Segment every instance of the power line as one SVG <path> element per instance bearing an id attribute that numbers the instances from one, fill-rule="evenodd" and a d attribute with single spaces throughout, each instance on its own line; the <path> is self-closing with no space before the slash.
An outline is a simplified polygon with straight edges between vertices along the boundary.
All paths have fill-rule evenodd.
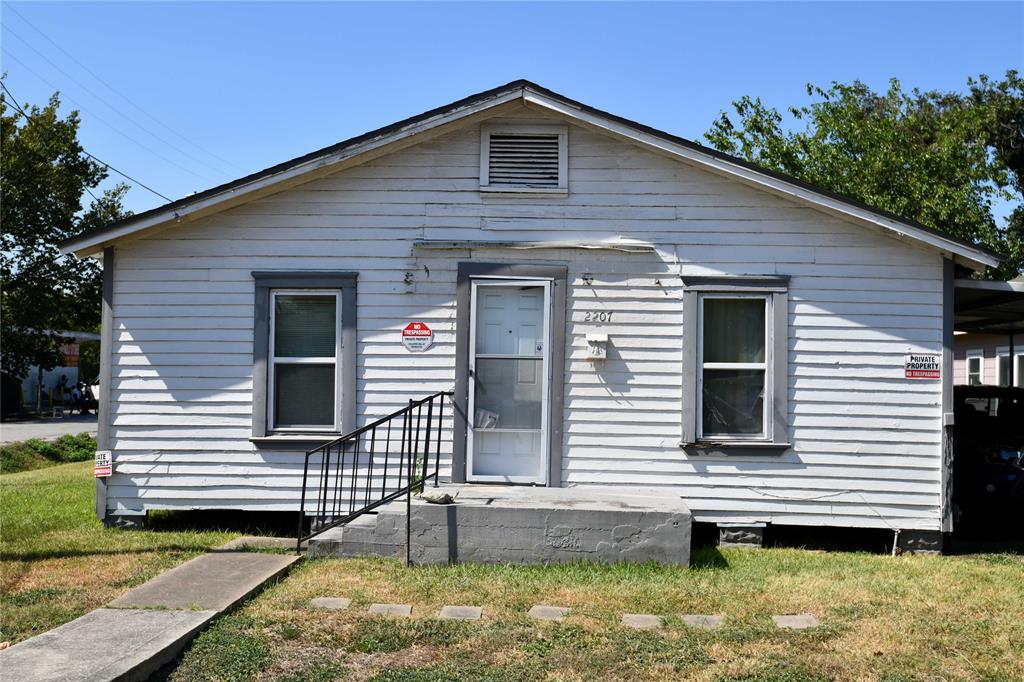
<path id="1" fill-rule="evenodd" d="M 220 156 L 196 143 L 161 120 L 140 106 L 83 63 L 30 21 L 9 3 L 4 3 L 4 7 L 15 14 L 26 24 L 86 72 L 112 92 L 148 118 L 193 147 L 224 164 L 239 171 L 245 170 L 233 162 Z"/>
<path id="2" fill-rule="evenodd" d="M 150 153 L 154 156 L 177 168 L 206 182 L 216 184 L 216 181 L 192 170 L 163 155 L 163 154 L 128 134 L 118 127 L 84 106 L 77 100 L 65 94 L 65 99 L 75 104 L 80 110 L 89 114 L 95 119 L 116 133 Z M 13 54 L 5 47 L 0 47 L 0 51 L 19 64 L 28 72 L 56 91 L 61 91 L 61 88 L 34 70 Z"/>
<path id="3" fill-rule="evenodd" d="M 170 198 L 155 190 L 144 183 L 132 177 L 108 163 L 91 154 L 83 148 L 82 153 L 106 168 L 120 175 L 131 182 L 145 189 L 168 202 L 173 201 Z M 0 86 L 10 99 L 16 109 L 26 120 L 35 121 L 36 119 L 25 111 L 4 82 L 0 79 Z"/>
<path id="4" fill-rule="evenodd" d="M 87 93 L 117 114 L 137 127 L 145 133 L 186 157 L 213 170 L 218 173 L 224 173 L 223 169 L 216 167 L 209 163 L 182 149 L 173 143 L 162 137 L 133 119 L 109 103 L 105 99 L 62 68 L 37 49 L 25 39 L 11 29 L 9 25 L 4 24 L 3 29 L 27 47 L 56 70 Z M 203 180 L 210 180 L 208 177 Z"/>

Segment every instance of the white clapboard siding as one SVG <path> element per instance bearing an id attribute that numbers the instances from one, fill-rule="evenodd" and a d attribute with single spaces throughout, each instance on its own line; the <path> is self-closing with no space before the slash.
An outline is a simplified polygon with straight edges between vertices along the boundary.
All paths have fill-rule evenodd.
<path id="1" fill-rule="evenodd" d="M 261 447 L 249 441 L 252 404 L 253 270 L 330 270 L 358 272 L 357 418 L 362 424 L 403 406 L 409 398 L 453 388 L 455 369 L 455 295 L 457 263 L 467 260 L 564 263 L 569 268 L 564 387 L 563 484 L 667 491 L 681 495 L 702 521 L 752 520 L 799 524 L 934 529 L 940 528 L 941 396 L 938 382 L 903 380 L 902 365 L 906 351 L 942 351 L 942 261 L 940 255 L 579 127 L 570 126 L 568 197 L 482 197 L 479 191 L 479 128 L 464 129 L 192 223 L 177 225 L 117 247 L 111 428 L 116 470 L 107 487 L 112 510 L 215 508 L 294 511 L 301 486 L 303 452 Z M 682 275 L 790 275 L 788 359 L 790 450 L 778 456 L 687 456 L 681 449 Z M 483 247 L 476 242 L 601 241 L 622 238 L 651 244 L 653 253 L 561 248 L 520 250 Z M 426 353 L 407 354 L 397 333 L 411 318 L 433 326 L 436 344 Z M 599 366 L 589 360 L 585 335 L 607 332 L 613 353 Z M 450 412 L 442 430 L 442 470 L 450 471 L 452 425 Z M 416 246 L 424 240 L 469 241 L 473 245 L 449 250 Z M 592 312 L 612 312 L 608 323 L 586 322 Z"/>

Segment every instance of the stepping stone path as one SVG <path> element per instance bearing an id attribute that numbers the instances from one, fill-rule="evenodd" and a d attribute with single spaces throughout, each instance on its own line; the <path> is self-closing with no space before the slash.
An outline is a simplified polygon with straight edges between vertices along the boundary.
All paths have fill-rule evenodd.
<path id="1" fill-rule="evenodd" d="M 819 626 L 820 624 L 816 617 L 810 614 L 798 614 L 796 615 L 775 615 L 771 617 L 777 627 L 784 629 L 794 629 L 798 630 L 811 628 Z"/>
<path id="2" fill-rule="evenodd" d="M 439 618 L 463 620 L 479 620 L 482 615 L 482 608 L 474 606 L 444 606 L 440 611 Z"/>
<path id="3" fill-rule="evenodd" d="M 398 617 L 411 617 L 412 606 L 407 604 L 375 604 L 369 606 L 368 613 L 375 615 L 384 615 Z"/>
<path id="4" fill-rule="evenodd" d="M 570 610 L 569 608 L 543 605 L 535 605 L 528 610 L 528 615 L 533 618 L 539 620 L 544 620 L 559 621 L 563 620 Z"/>
<path id="5" fill-rule="evenodd" d="M 351 599 L 347 598 L 331 597 L 321 597 L 310 600 L 310 606 L 314 608 L 334 610 L 346 610 L 351 604 Z"/>
<path id="6" fill-rule="evenodd" d="M 659 629 L 663 626 L 662 618 L 656 615 L 640 614 L 623 614 L 621 621 L 622 625 L 636 629 L 646 630 Z"/>
<path id="7" fill-rule="evenodd" d="M 683 615 L 682 619 L 685 624 L 690 627 L 705 629 L 714 629 L 720 627 L 723 622 L 723 617 L 714 615 Z"/>

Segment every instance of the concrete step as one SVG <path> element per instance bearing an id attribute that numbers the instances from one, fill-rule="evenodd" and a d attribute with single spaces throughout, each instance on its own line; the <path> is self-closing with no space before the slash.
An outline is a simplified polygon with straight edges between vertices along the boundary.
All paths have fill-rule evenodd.
<path id="1" fill-rule="evenodd" d="M 366 514 L 341 527 L 333 528 L 309 540 L 308 554 L 311 557 L 357 557 L 370 556 L 395 558 L 404 556 L 405 542 L 405 506 L 404 501 L 401 505 L 394 503 L 378 508 L 375 513 Z"/>

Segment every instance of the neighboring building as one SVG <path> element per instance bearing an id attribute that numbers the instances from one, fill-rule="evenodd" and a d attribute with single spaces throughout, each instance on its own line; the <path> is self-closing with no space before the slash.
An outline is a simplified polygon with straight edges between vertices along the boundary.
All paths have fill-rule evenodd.
<path id="1" fill-rule="evenodd" d="M 952 420 L 953 273 L 981 270 L 1000 261 L 991 251 L 591 107 L 520 80 L 155 209 L 64 243 L 64 252 L 104 258 L 106 290 L 101 448 L 113 450 L 114 475 L 100 486 L 100 515 L 140 515 L 151 509 L 297 510 L 304 451 L 435 391 L 456 389 L 456 421 L 444 432 L 442 473 L 453 480 L 671 491 L 684 499 L 697 521 L 889 528 L 937 533 L 951 528 L 944 424 Z M 432 330 L 432 345 L 416 353 L 403 344 L 402 330 L 413 322 Z M 907 354 L 937 357 L 939 370 L 910 371 Z"/>
<path id="2" fill-rule="evenodd" d="M 101 336 L 97 333 L 73 331 L 54 332 L 63 338 L 61 349 L 62 363 L 52 369 L 40 371 L 38 366 L 30 366 L 26 375 L 21 381 L 21 399 L 23 406 L 34 410 L 38 404 L 45 410 L 50 409 L 55 405 L 70 407 L 70 401 L 62 401 L 59 390 L 63 379 L 68 393 L 71 391 L 79 380 L 79 362 L 82 342 L 98 342 Z M 87 382 L 92 381 L 95 377 L 80 377 Z M 40 386 L 43 390 L 40 398 Z"/>
<path id="3" fill-rule="evenodd" d="M 975 333 L 957 333 L 955 337 L 955 383 L 977 385 L 1024 386 L 1024 336 L 1018 335 L 1014 337 L 1007 335 Z"/>

